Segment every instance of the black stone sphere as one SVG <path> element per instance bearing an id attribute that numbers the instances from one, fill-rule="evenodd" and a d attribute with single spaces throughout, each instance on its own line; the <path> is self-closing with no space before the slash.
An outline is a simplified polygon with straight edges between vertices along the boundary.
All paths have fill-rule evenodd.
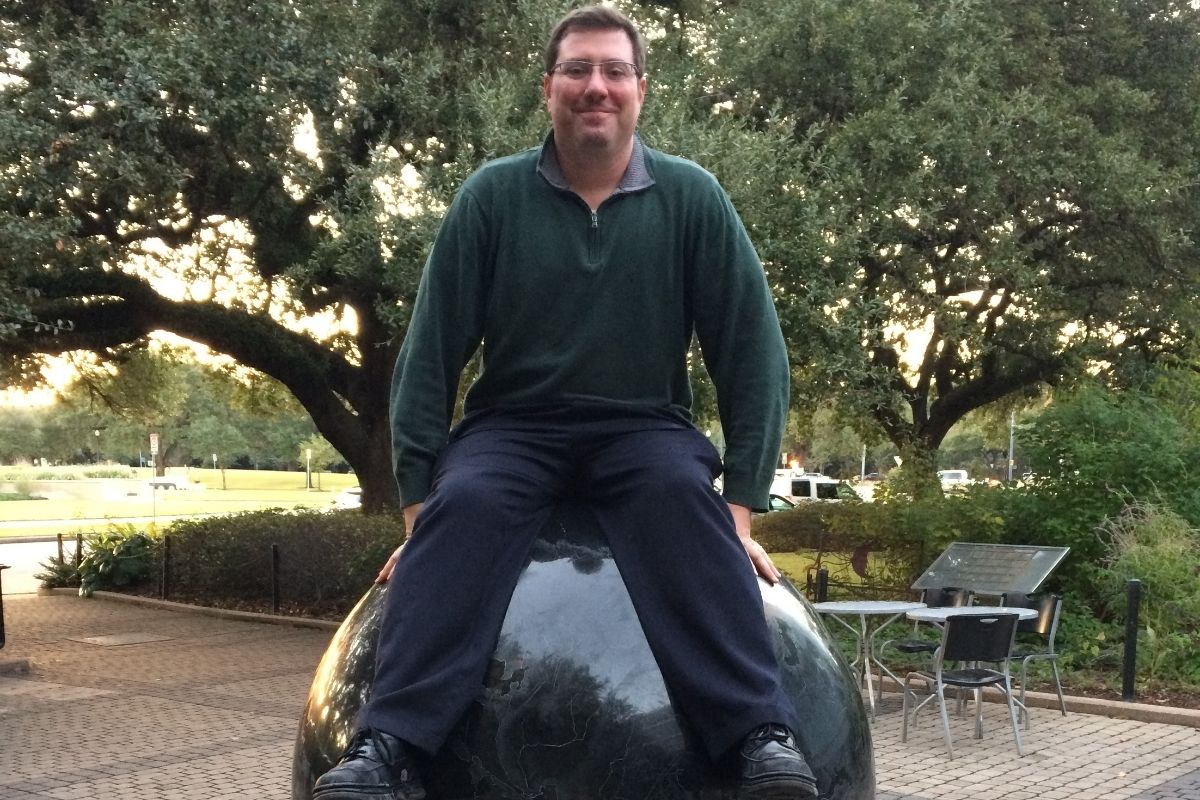
<path id="1" fill-rule="evenodd" d="M 420 766 L 431 800 L 652 800 L 732 800 L 735 796 L 732 771 L 727 764 L 712 764 L 686 721 L 676 713 L 608 546 L 586 512 L 566 506 L 555 515 L 540 536 L 515 589 L 480 698 L 455 729 L 440 752 Z M 869 800 L 874 797 L 874 770 L 868 722 L 855 680 L 808 602 L 786 580 L 773 587 L 760 580 L 768 622 L 773 633 L 785 686 L 806 724 L 795 734 L 827 800 Z M 318 668 L 302 718 L 294 752 L 292 800 L 311 800 L 312 783 L 335 763 L 354 730 L 356 719 L 369 694 L 374 673 L 374 656 L 384 594 L 381 586 L 367 592 L 335 635 Z"/>

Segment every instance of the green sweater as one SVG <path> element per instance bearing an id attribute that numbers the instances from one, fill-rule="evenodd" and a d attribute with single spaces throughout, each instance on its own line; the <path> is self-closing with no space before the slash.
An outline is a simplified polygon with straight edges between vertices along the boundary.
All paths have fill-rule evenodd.
<path id="1" fill-rule="evenodd" d="M 541 147 L 486 163 L 464 183 L 447 213 L 425 267 L 408 330 L 398 358 L 390 401 L 395 468 L 403 505 L 422 501 L 430 490 L 434 460 L 446 442 L 461 373 L 482 340 L 482 368 L 465 397 L 466 413 L 488 408 L 599 402 L 667 408 L 690 418 L 692 395 L 687 375 L 687 353 L 695 330 L 716 389 L 725 442 L 724 497 L 731 502 L 759 509 L 766 508 L 788 405 L 788 368 L 785 347 L 764 272 L 736 212 L 714 177 L 692 162 L 648 149 L 636 138 L 633 156 L 619 188 L 594 212 L 565 185 L 550 139 Z"/>

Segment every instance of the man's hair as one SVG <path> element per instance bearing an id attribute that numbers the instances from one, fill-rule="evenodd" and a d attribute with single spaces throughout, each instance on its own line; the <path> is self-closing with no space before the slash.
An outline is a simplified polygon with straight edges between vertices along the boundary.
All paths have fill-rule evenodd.
<path id="1" fill-rule="evenodd" d="M 621 30 L 627 35 L 632 45 L 634 63 L 640 76 L 645 73 L 646 43 L 640 32 L 631 20 L 618 10 L 610 6 L 590 5 L 575 9 L 564 16 L 556 25 L 552 31 L 544 52 L 544 70 L 548 74 L 557 62 L 559 46 L 562 40 L 571 32 L 581 30 Z"/>

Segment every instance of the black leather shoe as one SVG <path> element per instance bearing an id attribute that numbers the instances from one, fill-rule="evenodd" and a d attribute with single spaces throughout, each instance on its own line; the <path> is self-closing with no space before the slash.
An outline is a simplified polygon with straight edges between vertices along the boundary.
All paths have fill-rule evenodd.
<path id="1" fill-rule="evenodd" d="M 744 800 L 792 800 L 800 798 L 817 798 L 819 793 L 814 775 L 796 745 L 791 732 L 785 725 L 767 724 L 756 729 L 744 740 L 740 749 L 740 769 L 738 796 Z"/>
<path id="2" fill-rule="evenodd" d="M 417 774 L 411 755 L 399 738 L 378 730 L 366 729 L 357 732 L 335 766 L 316 781 L 312 794 L 312 800 L 424 800 L 425 790 Z"/>

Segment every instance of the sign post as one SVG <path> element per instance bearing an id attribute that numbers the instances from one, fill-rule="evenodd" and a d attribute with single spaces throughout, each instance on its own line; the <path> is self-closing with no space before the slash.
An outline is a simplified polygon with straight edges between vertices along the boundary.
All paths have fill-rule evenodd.
<path id="1" fill-rule="evenodd" d="M 159 477 L 159 461 L 160 437 L 158 433 L 149 433 L 151 461 L 153 467 L 153 477 Z M 156 509 L 157 481 L 151 480 L 152 496 L 152 522 L 156 527 Z"/>

